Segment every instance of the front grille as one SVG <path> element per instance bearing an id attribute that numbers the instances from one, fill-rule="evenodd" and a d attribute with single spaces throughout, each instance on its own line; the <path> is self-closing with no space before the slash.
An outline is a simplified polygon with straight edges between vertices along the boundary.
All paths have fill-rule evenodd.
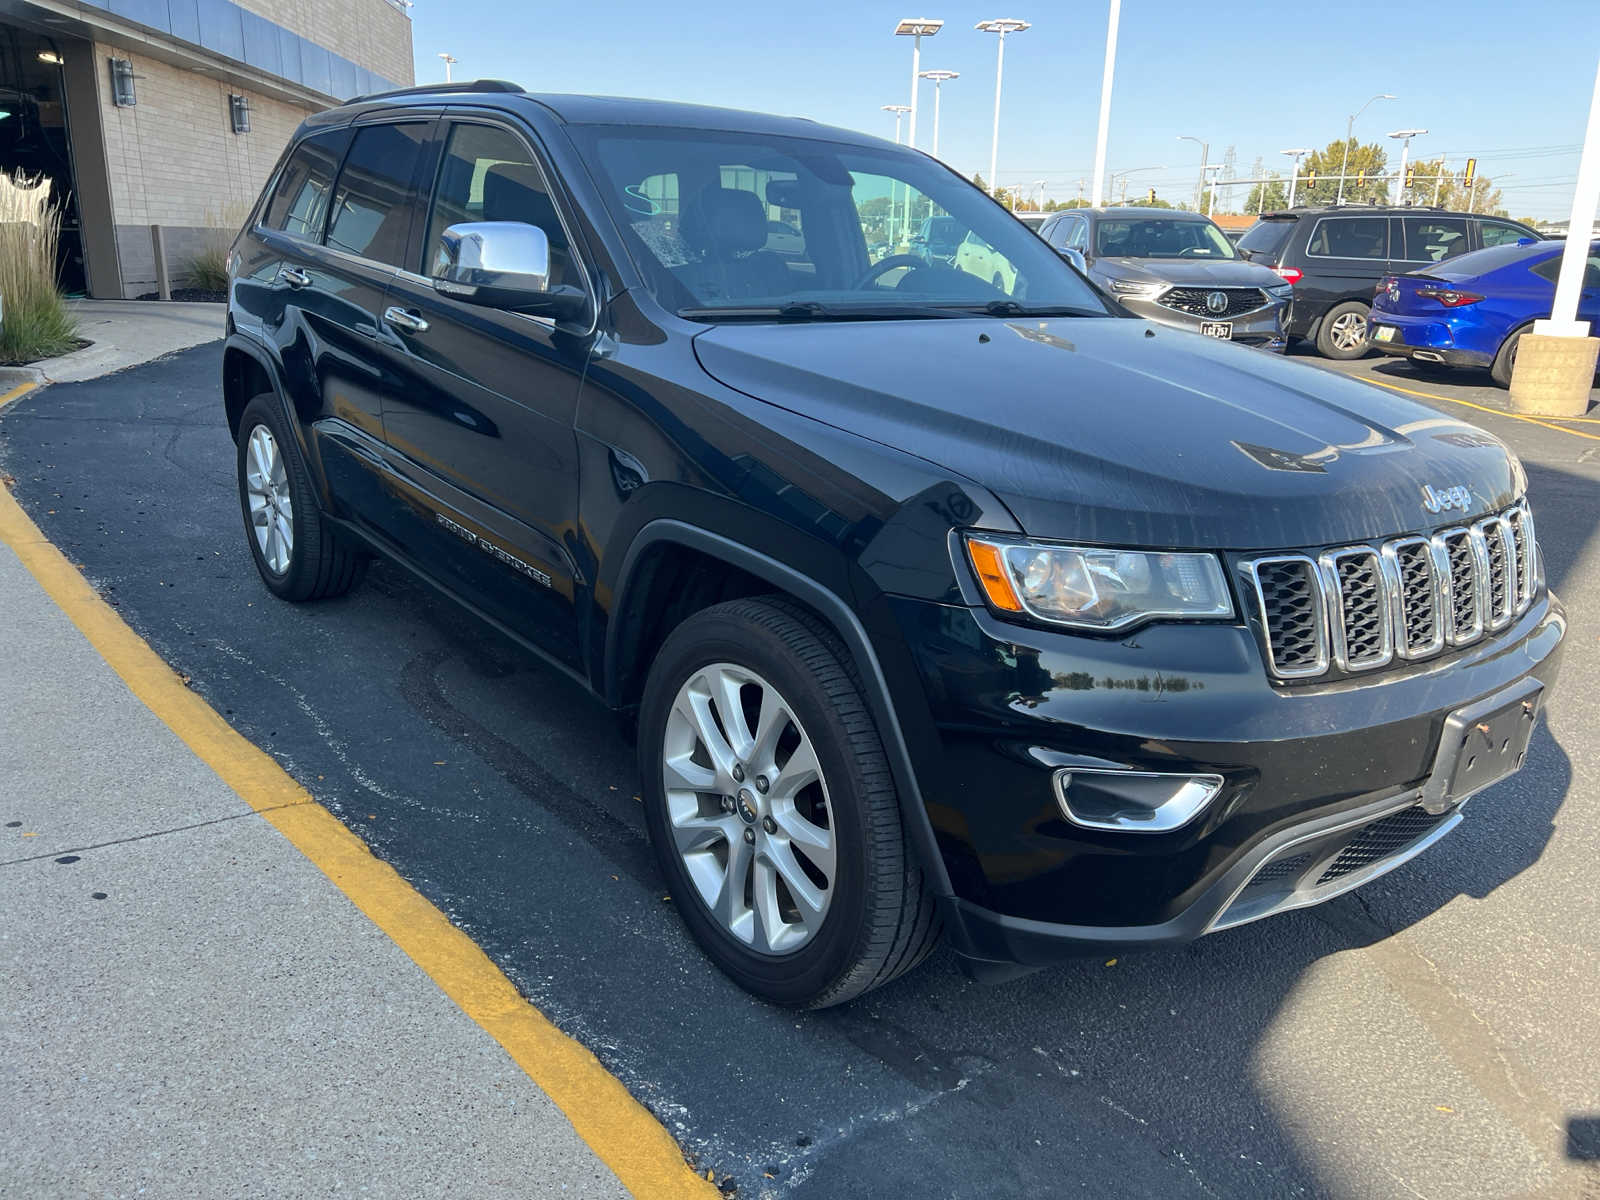
<path id="1" fill-rule="evenodd" d="M 1531 515 L 1523 504 L 1470 526 L 1446 528 L 1428 537 L 1401 537 L 1381 544 L 1343 547 L 1316 556 L 1293 554 L 1255 559 L 1242 564 L 1259 604 L 1269 666 L 1278 679 L 1301 679 L 1324 675 L 1333 665 L 1346 672 L 1376 669 L 1398 657 L 1417 660 L 1439 652 L 1445 645 L 1464 646 L 1508 625 L 1531 606 L 1536 585 L 1536 546 Z"/>
<path id="2" fill-rule="evenodd" d="M 1266 294 L 1257 288 L 1229 288 L 1173 287 L 1157 298 L 1159 304 L 1170 309 L 1203 318 L 1225 319 L 1256 311 L 1267 303 Z M 1209 298 L 1214 295 L 1224 296 L 1225 306 L 1220 309 L 1210 307 Z"/>
<path id="3" fill-rule="evenodd" d="M 1412 806 L 1363 826 L 1316 879 L 1318 887 L 1387 858 L 1405 849 L 1430 832 L 1446 819 L 1448 814 L 1430 814 L 1420 806 Z"/>

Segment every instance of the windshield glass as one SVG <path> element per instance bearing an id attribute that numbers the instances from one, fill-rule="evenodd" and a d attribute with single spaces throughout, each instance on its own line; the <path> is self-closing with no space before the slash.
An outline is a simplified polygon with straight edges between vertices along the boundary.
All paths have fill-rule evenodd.
<path id="1" fill-rule="evenodd" d="M 1187 258 L 1215 260 L 1236 258 L 1234 247 L 1216 226 L 1207 221 L 1160 218 L 1100 219 L 1096 225 L 1097 256 L 1164 259 Z"/>
<path id="2" fill-rule="evenodd" d="M 577 126 L 570 129 L 595 172 L 606 203 L 649 287 L 665 307 L 701 319 L 719 315 L 805 315 L 813 318 L 928 315 L 932 310 L 977 311 L 1009 316 L 1048 310 L 1110 316 L 1106 303 L 1042 241 L 974 186 L 927 157 L 896 149 L 805 138 L 668 128 Z"/>

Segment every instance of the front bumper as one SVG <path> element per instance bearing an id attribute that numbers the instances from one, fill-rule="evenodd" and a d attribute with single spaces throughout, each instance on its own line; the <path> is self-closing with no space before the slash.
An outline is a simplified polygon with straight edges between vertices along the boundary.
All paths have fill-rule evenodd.
<path id="1" fill-rule="evenodd" d="M 1232 317 L 1199 317 L 1163 306 L 1158 300 L 1117 295 L 1116 299 L 1137 316 L 1167 327 L 1200 333 L 1204 324 L 1220 323 L 1232 325 L 1231 341 L 1276 352 L 1283 352 L 1288 344 L 1282 324 L 1287 302 L 1274 301 L 1257 310 Z"/>
<path id="2" fill-rule="evenodd" d="M 1446 657 L 1359 679 L 1292 687 L 1269 684 L 1254 637 L 1244 626 L 1154 625 L 1116 640 L 1007 625 L 981 610 L 897 600 L 897 618 L 918 663 L 940 749 L 918 765 L 925 799 L 955 895 L 945 911 L 953 943 L 969 964 L 1042 963 L 1112 947 L 1178 942 L 1337 894 L 1397 865 L 1455 826 L 1461 809 L 1425 814 L 1418 801 L 1440 766 L 1441 735 L 1452 712 L 1532 680 L 1547 690 L 1556 677 L 1565 622 L 1559 603 L 1547 595 L 1504 633 Z M 1222 775 L 1225 788 L 1198 818 L 1171 833 L 1131 833 L 1084 829 L 1066 820 L 1052 786 L 1053 771 L 1070 766 Z M 1358 840 L 1359 867 L 1323 878 L 1335 858 Z"/>

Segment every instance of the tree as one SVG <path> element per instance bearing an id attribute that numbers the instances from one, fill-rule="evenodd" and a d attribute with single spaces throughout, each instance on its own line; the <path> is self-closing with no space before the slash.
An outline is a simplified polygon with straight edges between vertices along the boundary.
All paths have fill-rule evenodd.
<path id="1" fill-rule="evenodd" d="M 1254 214 L 1264 211 L 1284 209 L 1288 204 L 1288 184 L 1274 173 L 1267 181 L 1254 185 L 1247 198 L 1244 208 L 1245 213 Z"/>
<path id="2" fill-rule="evenodd" d="M 1348 165 L 1345 169 L 1344 199 L 1348 203 L 1387 203 L 1389 196 L 1388 180 L 1383 176 L 1388 157 L 1379 143 L 1361 143 L 1352 137 L 1349 142 Z M 1337 138 L 1322 150 L 1313 152 L 1303 163 L 1296 198 L 1297 204 L 1314 205 L 1335 203 L 1339 190 L 1339 176 L 1347 142 Z M 1314 176 L 1315 182 L 1307 182 Z"/>
<path id="3" fill-rule="evenodd" d="M 1171 209 L 1175 206 L 1170 202 L 1157 197 L 1153 199 L 1147 194 L 1125 202 L 1127 207 L 1149 207 L 1165 209 Z"/>
<path id="4" fill-rule="evenodd" d="M 1498 215 L 1503 198 L 1488 176 L 1476 175 L 1470 188 L 1461 182 L 1464 169 L 1451 172 L 1442 159 L 1416 161 L 1414 173 L 1408 165 L 1408 173 L 1413 174 L 1413 186 L 1409 194 L 1413 204 L 1435 205 L 1454 211 L 1470 211 L 1492 215 Z"/>
<path id="5" fill-rule="evenodd" d="M 1044 210 L 1050 212 L 1079 208 L 1089 207 L 1088 201 L 1080 198 L 1073 198 L 1064 201 L 1050 200 L 1045 203 Z"/>

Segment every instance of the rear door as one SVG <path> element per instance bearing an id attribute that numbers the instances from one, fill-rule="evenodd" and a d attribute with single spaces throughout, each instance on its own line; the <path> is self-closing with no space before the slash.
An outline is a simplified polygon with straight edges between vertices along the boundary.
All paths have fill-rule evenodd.
<path id="1" fill-rule="evenodd" d="M 1296 336 L 1308 336 L 1311 325 L 1337 303 L 1355 298 L 1370 305 L 1375 285 L 1386 274 L 1391 273 L 1391 219 L 1381 215 L 1339 215 L 1310 217 L 1312 224 L 1303 255 L 1303 278 L 1295 284 L 1295 297 L 1291 317 L 1291 332 Z"/>
<path id="2" fill-rule="evenodd" d="M 1425 271 L 1432 266 L 1468 252 L 1472 247 L 1468 219 L 1461 217 L 1425 215 L 1407 216 L 1397 219 L 1403 235 L 1403 245 L 1396 248 L 1397 270 L 1410 272 Z"/>
<path id="3" fill-rule="evenodd" d="M 574 593 L 580 582 L 576 561 L 578 473 L 574 418 L 578 389 L 592 340 L 586 331 L 557 326 L 553 321 L 474 304 L 442 295 L 429 282 L 444 230 L 455 223 L 486 221 L 521 221 L 545 230 L 551 249 L 551 284 L 577 286 L 593 294 L 592 285 L 555 200 L 544 165 L 521 129 L 488 114 L 444 120 L 440 126 L 438 168 L 412 259 L 394 281 L 388 306 L 402 317 L 403 385 L 385 394 L 384 425 L 403 501 L 392 510 L 389 534 L 410 554 L 442 568 L 447 585 L 488 614 L 572 666 L 578 664 Z"/>
<path id="4" fill-rule="evenodd" d="M 326 205 L 325 226 L 297 237 L 275 277 L 275 326 L 270 330 L 302 418 L 309 426 L 336 514 L 371 526 L 385 495 L 377 474 L 381 464 L 383 397 L 396 384 L 395 357 L 398 340 L 382 319 L 388 287 L 407 250 L 418 205 L 417 179 L 433 124 L 431 115 L 408 113 L 354 127 Z"/>

